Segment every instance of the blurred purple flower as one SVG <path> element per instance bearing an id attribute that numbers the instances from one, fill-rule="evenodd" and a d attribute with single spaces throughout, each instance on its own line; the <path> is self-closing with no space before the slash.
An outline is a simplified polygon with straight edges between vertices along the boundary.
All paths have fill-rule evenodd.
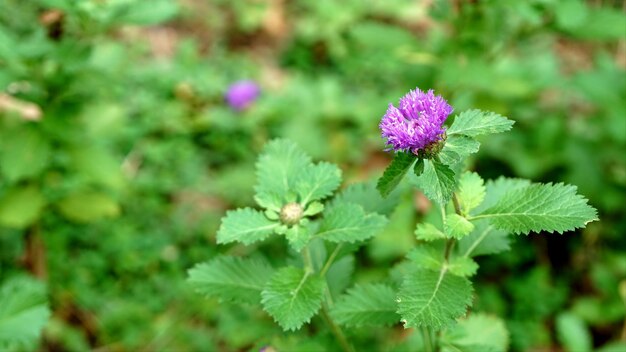
<path id="1" fill-rule="evenodd" d="M 379 126 L 381 130 L 383 139 L 385 137 L 390 150 L 401 151 L 412 151 L 415 155 L 419 151 L 430 145 L 443 139 L 445 132 L 444 122 L 453 109 L 442 96 L 435 96 L 432 89 L 425 93 L 418 88 L 416 88 L 400 99 L 398 109 L 390 103 L 386 113 L 383 117 Z"/>
<path id="2" fill-rule="evenodd" d="M 244 110 L 252 104 L 256 100 L 260 93 L 260 89 L 258 85 L 254 82 L 249 80 L 241 80 L 243 81 L 238 81 L 229 86 L 228 90 L 225 95 L 225 98 L 228 104 L 234 109 L 238 111 Z"/>

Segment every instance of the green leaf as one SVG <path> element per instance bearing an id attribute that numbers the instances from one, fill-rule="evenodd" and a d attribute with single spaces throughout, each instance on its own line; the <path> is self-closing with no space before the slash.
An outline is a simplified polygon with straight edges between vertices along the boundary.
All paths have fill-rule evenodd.
<path id="1" fill-rule="evenodd" d="M 188 281 L 195 289 L 199 293 L 211 297 L 215 297 L 222 300 L 258 304 L 261 298 L 261 292 L 275 270 L 264 260 L 253 258 L 245 258 L 225 256 L 220 256 L 208 262 L 199 264 L 188 271 L 189 276 Z"/>
<path id="2" fill-rule="evenodd" d="M 322 303 L 324 288 L 323 280 L 318 276 L 310 275 L 301 269 L 293 267 L 286 267 L 277 271 L 272 277 L 270 281 L 262 292 L 262 303 L 264 308 L 284 330 L 297 330 L 305 323 L 310 321 L 320 308 Z"/>
<path id="3" fill-rule="evenodd" d="M 336 165 L 324 162 L 321 162 L 315 165 L 310 165 L 305 170 L 301 170 L 300 176 L 296 182 L 296 187 L 295 189 L 300 198 L 300 204 L 307 204 L 311 201 L 320 200 L 329 196 L 338 188 L 341 182 L 341 171 Z"/>
<path id="4" fill-rule="evenodd" d="M 556 319 L 556 330 L 558 339 L 567 352 L 583 352 L 592 351 L 593 349 L 592 337 L 588 328 L 583 320 L 574 314 L 566 312 L 558 315 Z"/>
<path id="5" fill-rule="evenodd" d="M 85 223 L 101 220 L 107 218 L 117 217 L 120 213 L 120 208 L 118 203 L 106 194 L 92 191 L 79 191 L 68 196 L 60 201 L 58 205 L 60 212 L 67 218 L 76 222 Z"/>
<path id="6" fill-rule="evenodd" d="M 384 172 L 382 176 L 378 181 L 377 188 L 381 195 L 384 197 L 388 196 L 397 186 L 417 159 L 417 157 L 411 153 L 401 152 L 397 152 L 394 157 L 391 163 Z"/>
<path id="7" fill-rule="evenodd" d="M 491 112 L 485 112 L 478 110 L 467 110 L 456 116 L 454 122 L 447 131 L 447 135 L 450 136 L 459 134 L 471 137 L 486 134 L 498 133 L 510 130 L 514 122 L 498 114 Z"/>
<path id="8" fill-rule="evenodd" d="M 309 204 L 303 213 L 303 216 L 312 216 L 317 214 L 323 211 L 325 206 L 321 203 L 316 201 Z"/>
<path id="9" fill-rule="evenodd" d="M 417 179 L 418 184 L 428 198 L 440 204 L 446 204 L 450 199 L 455 186 L 454 172 L 446 165 L 436 160 L 425 160 L 425 166 L 423 174 L 419 177 Z"/>
<path id="10" fill-rule="evenodd" d="M 382 284 L 368 284 L 364 285 L 357 285 L 351 289 L 336 302 L 332 309 L 331 314 L 337 323 L 343 325 L 352 327 L 369 326 L 385 326 L 392 325 L 398 322 L 400 318 L 396 312 L 395 293 L 392 288 Z"/>
<path id="11" fill-rule="evenodd" d="M 445 263 L 444 258 L 443 247 L 430 244 L 428 245 L 422 245 L 417 247 L 410 252 L 407 257 L 416 268 L 440 272 L 443 268 L 446 270 L 455 275 L 465 277 L 472 276 L 476 273 L 478 266 L 476 262 L 470 258 L 458 256 L 454 256 Z"/>
<path id="12" fill-rule="evenodd" d="M 480 146 L 479 142 L 472 138 L 464 135 L 452 135 L 447 137 L 445 144 L 442 150 L 439 154 L 439 156 L 444 164 L 451 165 L 461 161 L 466 157 L 478 151 Z"/>
<path id="13" fill-rule="evenodd" d="M 42 329 L 50 316 L 50 312 L 47 306 L 46 294 L 44 284 L 28 277 L 17 277 L 4 282 L 0 288 L 0 349 L 32 350 L 36 350 L 37 341 L 40 335 Z"/>
<path id="14" fill-rule="evenodd" d="M 442 352 L 475 351 L 486 351 L 503 352 L 508 350 L 509 340 L 509 335 L 503 320 L 491 315 L 480 314 L 473 314 L 467 318 L 459 320 L 457 324 L 451 329 L 444 331 L 441 338 L 442 348 Z"/>
<path id="15" fill-rule="evenodd" d="M 415 270 L 406 276 L 401 286 L 398 297 L 398 312 L 401 316 L 405 328 L 425 326 L 437 330 L 444 328 L 454 323 L 456 319 L 464 315 L 468 307 L 471 303 L 473 290 L 470 281 L 465 278 L 453 275 L 444 267 L 438 272 L 423 270 Z"/>
<path id="16" fill-rule="evenodd" d="M 12 189 L 0 198 L 0 225 L 21 229 L 27 227 L 38 219 L 42 210 L 45 205 L 45 199 L 37 187 L 33 186 L 26 186 L 28 187 Z"/>
<path id="17" fill-rule="evenodd" d="M 497 228 L 517 234 L 525 234 L 543 231 L 560 233 L 578 228 L 584 227 L 587 223 L 598 219 L 596 210 L 587 204 L 587 199 L 576 193 L 576 187 L 562 184 L 533 184 L 527 187 L 514 190 L 503 195 L 501 199 L 493 206 L 474 217 L 474 219 L 487 218 Z"/>
<path id="18" fill-rule="evenodd" d="M 42 134 L 33 129 L 28 128 L 24 128 L 16 131 L 6 131 L 0 137 L 0 171 L 6 178 L 9 182 L 15 182 L 22 179 L 35 177 L 45 169 L 50 159 L 50 146 L 48 142 Z"/>
<path id="19" fill-rule="evenodd" d="M 458 198 L 462 213 L 467 215 L 472 210 L 481 204 L 485 197 L 486 191 L 483 179 L 476 173 L 472 172 L 464 172 L 459 179 L 459 185 Z"/>
<path id="20" fill-rule="evenodd" d="M 426 241 L 428 242 L 432 241 L 446 238 L 445 234 L 433 225 L 429 223 L 421 223 L 416 226 L 415 234 L 418 240 Z"/>
<path id="21" fill-rule="evenodd" d="M 255 186 L 256 198 L 264 200 L 262 206 L 272 209 L 270 205 L 274 208 L 280 209 L 283 205 L 281 201 L 286 195 L 295 189 L 300 173 L 312 165 L 310 157 L 303 152 L 297 145 L 288 140 L 278 139 L 270 142 L 266 145 L 256 164 L 257 174 L 257 185 Z"/>
<path id="22" fill-rule="evenodd" d="M 324 212 L 324 217 L 316 234 L 315 237 L 334 242 L 353 242 L 366 240 L 374 236 L 383 229 L 388 220 L 383 216 L 375 213 L 366 214 L 361 206 L 353 203 L 339 203 L 327 208 Z"/>
<path id="23" fill-rule="evenodd" d="M 445 228 L 445 232 L 447 236 L 457 239 L 457 240 L 462 238 L 469 234 L 474 228 L 474 225 L 464 217 L 454 213 L 446 215 Z"/>
<path id="24" fill-rule="evenodd" d="M 424 171 L 424 159 L 422 158 L 418 158 L 417 162 L 415 164 L 413 169 L 416 176 L 420 176 Z"/>
<path id="25" fill-rule="evenodd" d="M 429 270 L 437 272 L 441 271 L 444 264 L 443 250 L 432 244 L 427 245 L 422 245 L 418 246 L 408 253 L 407 258 L 413 263 L 415 268 Z"/>
<path id="26" fill-rule="evenodd" d="M 217 244 L 223 244 L 236 241 L 248 245 L 265 239 L 274 232 L 274 231 L 280 224 L 266 218 L 264 214 L 259 211 L 249 208 L 239 209 L 228 211 L 222 220 L 221 225 L 217 233 Z"/>
<path id="27" fill-rule="evenodd" d="M 301 224 L 299 225 L 295 225 L 287 229 L 285 235 L 289 243 L 293 249 L 297 252 L 301 251 L 308 243 L 310 239 L 310 231 L 308 227 Z"/>
<path id="28" fill-rule="evenodd" d="M 470 277 L 476 274 L 478 269 L 478 265 L 475 261 L 470 258 L 466 257 L 460 257 L 452 257 L 447 265 L 450 272 L 455 275 L 465 277 Z"/>
<path id="29" fill-rule="evenodd" d="M 510 249 L 510 243 L 508 233 L 502 230 L 498 230 L 485 219 L 485 220 L 474 221 L 475 226 L 474 230 L 467 236 L 461 239 L 458 243 L 458 253 L 463 256 L 468 257 L 473 257 L 483 255 L 494 254 L 502 252 Z"/>
<path id="30" fill-rule="evenodd" d="M 482 203 L 473 212 L 478 213 L 494 205 L 507 193 L 514 190 L 527 187 L 532 184 L 529 180 L 523 179 L 499 177 L 498 179 L 486 181 L 486 196 Z"/>

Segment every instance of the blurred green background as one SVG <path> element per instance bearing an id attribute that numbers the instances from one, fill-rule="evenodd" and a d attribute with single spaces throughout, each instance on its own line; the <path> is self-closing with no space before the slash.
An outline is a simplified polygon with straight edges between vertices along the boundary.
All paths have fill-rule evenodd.
<path id="1" fill-rule="evenodd" d="M 280 351 L 324 349 L 324 343 L 309 330 L 285 334 L 261 310 L 224 304 L 195 295 L 185 283 L 186 269 L 221 252 L 244 254 L 260 249 L 270 256 L 272 248 L 216 247 L 215 232 L 226 209 L 253 204 L 254 160 L 264 143 L 274 137 L 288 137 L 317 159 L 339 163 L 349 183 L 378 177 L 388 160 L 377 126 L 388 105 L 416 86 L 445 96 L 459 113 L 469 107 L 495 111 L 517 121 L 512 132 L 486 139 L 470 167 L 489 179 L 500 175 L 529 178 L 534 181 L 574 183 L 599 211 L 601 221 L 590 224 L 584 231 L 515 238 L 511 252 L 480 261 L 474 310 L 497 314 L 505 318 L 513 351 L 625 351 L 626 330 L 626 1 L 532 0 L 414 1 L 406 0 L 0 0 L 0 287 L 27 274 L 45 281 L 52 314 L 39 341 L 27 348 L 54 351 L 238 351 L 270 345 Z M 364 282 L 386 275 L 414 244 L 413 228 L 421 216 L 409 194 L 391 216 L 392 225 L 359 252 L 356 279 Z M 395 328 L 349 332 L 363 346 L 381 346 L 383 350 L 410 351 L 412 331 Z M 249 78 L 259 83 L 263 93 L 251 107 L 239 113 L 225 104 L 223 97 L 230 83 Z"/>

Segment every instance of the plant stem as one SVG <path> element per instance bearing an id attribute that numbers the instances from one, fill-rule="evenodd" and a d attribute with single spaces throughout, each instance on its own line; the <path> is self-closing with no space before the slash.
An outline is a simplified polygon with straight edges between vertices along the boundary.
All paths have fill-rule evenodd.
<path id="1" fill-rule="evenodd" d="M 322 269 L 320 273 L 320 276 L 325 276 L 325 275 L 329 269 L 339 252 L 343 245 L 343 244 L 339 243 L 329 257 L 327 261 Z"/>
<path id="2" fill-rule="evenodd" d="M 453 247 L 455 243 L 455 239 L 453 238 L 451 238 L 447 240 L 445 247 L 444 254 L 444 258 L 447 263 Z"/>
<path id="3" fill-rule="evenodd" d="M 308 274 L 312 274 L 314 271 L 314 269 L 310 253 L 309 248 L 308 246 L 303 249 L 301 254 L 304 262 L 305 270 Z"/>
<path id="4" fill-rule="evenodd" d="M 328 312 L 326 304 L 323 304 L 322 309 L 322 316 L 337 339 L 342 348 L 346 352 L 354 352 L 354 350 L 350 343 L 347 340 L 342 330 L 338 325 L 334 323 Z"/>
<path id="5" fill-rule="evenodd" d="M 460 203 L 457 196 L 456 192 L 453 192 L 452 194 L 452 198 L 454 206 L 455 212 L 459 215 L 463 216 L 462 213 Z"/>
<path id="6" fill-rule="evenodd" d="M 46 250 L 44 243 L 41 236 L 41 230 L 39 224 L 34 224 L 28 229 L 24 239 L 25 245 L 23 260 L 24 265 L 28 271 L 30 271 L 34 276 L 44 280 L 46 280 L 48 275 L 47 271 Z"/>

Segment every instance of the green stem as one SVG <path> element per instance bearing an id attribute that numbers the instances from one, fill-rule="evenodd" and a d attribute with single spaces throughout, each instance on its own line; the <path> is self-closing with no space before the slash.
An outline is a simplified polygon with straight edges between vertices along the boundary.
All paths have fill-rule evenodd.
<path id="1" fill-rule="evenodd" d="M 324 277 L 327 272 L 338 254 L 343 245 L 342 243 L 339 243 L 329 257 L 327 261 L 322 269 L 320 273 L 320 276 Z"/>
<path id="2" fill-rule="evenodd" d="M 354 350 L 350 343 L 347 340 L 342 330 L 338 325 L 334 323 L 328 312 L 326 305 L 324 304 L 322 308 L 322 316 L 337 339 L 342 348 L 344 352 L 354 352 Z"/>
<path id="3" fill-rule="evenodd" d="M 314 269 L 313 264 L 311 258 L 309 247 L 307 245 L 302 251 L 302 256 L 305 268 L 305 271 L 310 274 L 314 272 Z"/>
<path id="4" fill-rule="evenodd" d="M 452 193 L 452 198 L 454 206 L 455 212 L 459 215 L 463 216 L 461 209 L 460 203 L 457 196 L 455 192 Z"/>

